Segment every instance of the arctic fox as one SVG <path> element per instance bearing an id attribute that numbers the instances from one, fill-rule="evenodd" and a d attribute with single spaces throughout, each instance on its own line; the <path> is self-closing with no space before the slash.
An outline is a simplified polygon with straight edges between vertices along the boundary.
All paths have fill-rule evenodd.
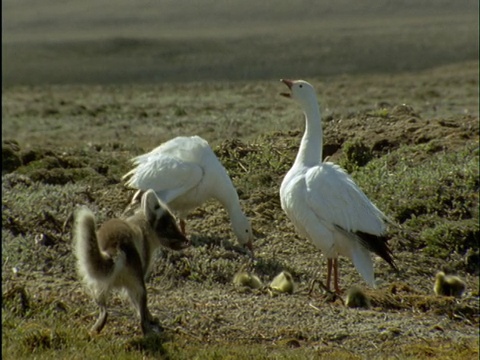
<path id="1" fill-rule="evenodd" d="M 153 191 L 149 190 L 141 197 L 141 207 L 130 217 L 126 219 L 111 219 L 107 221 L 96 231 L 96 224 L 95 217 L 91 210 L 84 206 L 79 208 L 75 214 L 74 237 L 74 252 L 77 259 L 78 272 L 87 286 L 91 291 L 92 296 L 99 307 L 99 316 L 91 330 L 98 333 L 103 329 L 107 319 L 107 299 L 112 289 L 122 289 L 126 291 L 140 319 L 143 334 L 155 330 L 156 324 L 147 307 L 147 297 L 145 279 L 150 269 L 151 262 L 155 249 L 162 245 L 175 250 L 182 250 L 191 244 L 179 229 L 174 218 L 166 205 L 159 200 Z"/>

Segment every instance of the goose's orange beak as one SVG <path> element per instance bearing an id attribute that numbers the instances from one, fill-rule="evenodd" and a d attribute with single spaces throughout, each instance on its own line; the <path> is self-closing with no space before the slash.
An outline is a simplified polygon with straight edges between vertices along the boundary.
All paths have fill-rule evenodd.
<path id="1" fill-rule="evenodd" d="M 279 81 L 281 81 L 288 86 L 288 87 L 290 90 L 293 85 L 293 81 L 288 79 L 282 79 Z M 291 98 L 291 93 L 280 93 L 280 95 L 285 96 L 283 97 Z"/>

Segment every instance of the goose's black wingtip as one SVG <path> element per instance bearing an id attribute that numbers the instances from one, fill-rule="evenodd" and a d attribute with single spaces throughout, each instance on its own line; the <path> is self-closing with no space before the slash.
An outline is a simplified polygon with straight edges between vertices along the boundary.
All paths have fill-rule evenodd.
<path id="1" fill-rule="evenodd" d="M 361 241 L 364 246 L 369 250 L 379 256 L 384 260 L 398 273 L 400 272 L 393 258 L 393 254 L 387 243 L 388 240 L 386 236 L 380 236 L 367 233 L 359 231 L 356 231 L 355 233 Z"/>

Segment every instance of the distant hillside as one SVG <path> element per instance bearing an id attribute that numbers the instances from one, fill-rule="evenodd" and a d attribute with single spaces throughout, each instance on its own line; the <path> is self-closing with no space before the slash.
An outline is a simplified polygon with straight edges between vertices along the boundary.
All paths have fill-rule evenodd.
<path id="1" fill-rule="evenodd" d="M 427 68 L 444 64 L 478 59 L 478 2 L 474 1 L 346 1 L 296 1 L 293 7 L 291 1 L 260 2 L 251 0 L 241 1 L 133 1 L 119 0 L 111 2 L 111 6 L 100 5 L 97 1 L 21 0 L 3 0 L 2 67 L 3 85 L 55 83 L 114 83 L 216 80 L 263 79 L 281 76 L 308 76 L 371 72 L 394 72 Z"/>

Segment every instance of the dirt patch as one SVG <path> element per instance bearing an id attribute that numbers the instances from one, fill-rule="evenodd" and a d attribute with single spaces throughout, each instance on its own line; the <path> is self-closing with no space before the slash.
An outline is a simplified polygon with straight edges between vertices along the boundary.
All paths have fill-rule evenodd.
<path id="1" fill-rule="evenodd" d="M 219 133 L 212 141 L 215 152 L 229 172 L 238 190 L 243 208 L 253 223 L 257 261 L 252 264 L 233 236 L 227 214 L 218 204 L 211 202 L 193 212 L 187 221 L 193 247 L 181 253 L 165 250 L 159 253 L 149 284 L 149 306 L 165 328 L 168 341 L 201 344 L 259 344 L 285 349 L 319 349 L 325 353 L 340 350 L 364 356 L 376 356 L 423 342 L 431 349 L 453 343 L 462 344 L 471 356 L 478 337 L 479 314 L 478 299 L 478 214 L 478 115 L 444 111 L 434 116 L 421 105 L 417 108 L 393 102 L 364 107 L 354 100 L 336 113 L 327 110 L 324 118 L 325 156 L 349 169 L 368 194 L 402 226 L 390 228 L 388 235 L 400 272 L 394 272 L 382 260 L 374 260 L 379 287 L 365 291 L 371 302 L 371 309 L 352 309 L 345 307 L 344 300 L 326 293 L 317 285 L 309 295 L 310 283 L 320 269 L 320 280 L 324 279 L 325 262 L 321 253 L 305 240 L 298 237 L 280 207 L 278 188 L 295 157 L 302 133 L 299 109 L 272 96 L 270 111 L 255 108 L 257 118 L 267 118 L 266 131 L 227 140 L 221 137 L 232 131 L 232 118 L 216 119 Z M 19 321 L 45 321 L 54 317 L 73 323 L 84 334 L 93 322 L 95 309 L 78 281 L 71 249 L 71 223 L 68 217 L 77 204 L 86 204 L 96 213 L 99 222 L 121 214 L 134 192 L 124 187 L 120 177 L 130 169 L 129 159 L 148 149 L 149 144 L 154 142 L 155 134 L 144 140 L 143 132 L 127 120 L 142 107 L 147 115 L 136 122 L 147 128 L 158 120 L 152 100 L 147 107 L 135 97 L 130 106 L 108 105 L 103 88 L 80 88 L 64 93 L 55 88 L 38 103 L 31 100 L 40 94 L 24 88 L 10 89 L 7 98 L 2 148 L 2 255 L 3 309 Z M 290 271 L 296 284 L 294 293 L 273 296 L 265 289 L 240 290 L 232 282 L 234 275 L 246 265 L 267 286 L 280 271 Z M 176 88 L 185 101 L 185 113 L 164 105 L 158 111 L 169 114 L 161 125 L 170 127 L 168 134 L 194 128 L 194 122 L 188 125 L 199 88 L 193 85 Z M 127 302 L 115 297 L 111 305 L 112 311 L 105 335 L 127 339 L 140 330 Z M 440 269 L 460 275 L 467 282 L 467 294 L 460 299 L 433 296 L 434 274 Z M 220 107 L 229 108 L 232 114 L 242 113 L 241 103 L 231 103 L 230 95 L 260 91 L 260 84 L 216 85 L 211 85 Z M 58 103 L 59 112 L 44 112 L 45 101 L 69 100 L 71 96 L 87 89 L 91 92 L 82 101 L 87 109 L 97 108 L 95 115 L 82 111 L 75 115 Z M 38 332 L 25 339 L 32 349 L 61 347 L 68 335 L 47 330 Z M 349 260 L 340 259 L 341 282 L 344 288 L 363 283 Z M 273 125 L 283 111 L 288 112 L 282 127 L 292 124 L 291 129 L 275 129 Z M 133 341 L 128 346 L 134 351 L 146 347 L 152 349 L 152 344 Z M 375 93 L 390 88 L 389 80 L 377 81 Z M 350 79 L 360 93 L 364 79 Z M 198 105 L 206 114 L 212 100 L 207 97 L 206 104 Z M 30 132 L 23 126 L 38 116 Z M 72 142 L 64 138 L 66 132 L 78 135 Z M 346 78 L 334 83 L 340 91 Z M 35 144 L 27 137 L 27 133 L 35 137 Z M 136 90 L 123 88 L 125 94 Z"/>

